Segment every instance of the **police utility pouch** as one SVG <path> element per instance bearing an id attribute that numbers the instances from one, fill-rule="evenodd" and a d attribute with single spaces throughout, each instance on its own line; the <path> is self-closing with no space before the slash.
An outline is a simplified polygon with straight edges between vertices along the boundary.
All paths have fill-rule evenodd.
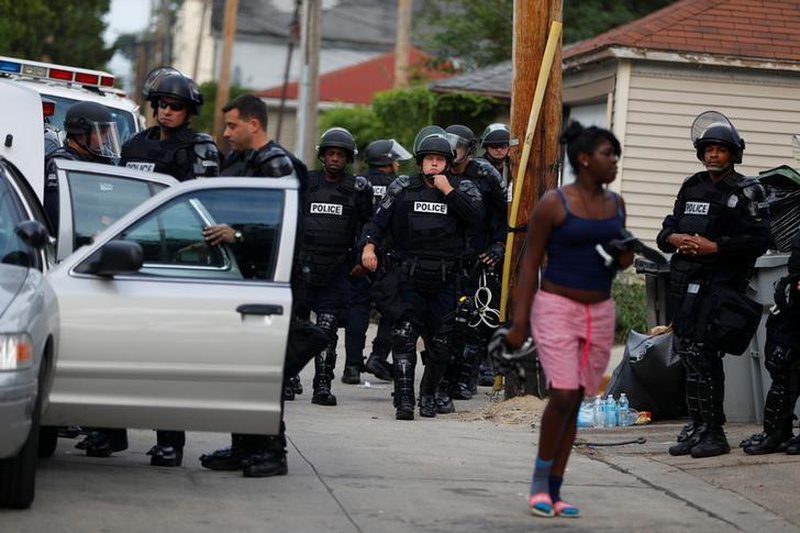
<path id="1" fill-rule="evenodd" d="M 734 355 L 741 355 L 747 348 L 760 322 L 762 314 L 762 306 L 745 295 L 733 290 L 723 287 L 712 287 L 707 296 L 706 305 L 710 306 L 706 328 L 706 337 L 705 341 L 708 345 L 726 353 Z"/>

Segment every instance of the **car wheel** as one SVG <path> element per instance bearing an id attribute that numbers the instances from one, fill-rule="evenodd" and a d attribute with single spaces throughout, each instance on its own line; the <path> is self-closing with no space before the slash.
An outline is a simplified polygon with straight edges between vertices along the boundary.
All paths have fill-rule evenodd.
<path id="1" fill-rule="evenodd" d="M 58 441 L 58 428 L 51 426 L 42 426 L 40 429 L 38 447 L 38 458 L 47 458 L 52 457 L 56 450 Z"/>
<path id="2" fill-rule="evenodd" d="M 35 480 L 42 400 L 42 393 L 43 375 L 39 377 L 39 389 L 32 418 L 31 430 L 23 446 L 16 457 L 0 460 L 0 507 L 19 509 L 27 509 L 34 500 L 35 492 Z M 44 366 L 43 364 L 39 374 L 43 374 Z"/>

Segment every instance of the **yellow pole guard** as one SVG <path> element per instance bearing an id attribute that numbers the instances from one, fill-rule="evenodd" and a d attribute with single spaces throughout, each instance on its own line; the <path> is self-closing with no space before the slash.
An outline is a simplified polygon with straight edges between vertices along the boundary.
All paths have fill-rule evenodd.
<path id="1" fill-rule="evenodd" d="M 530 154 L 531 147 L 546 88 L 562 30 L 563 23 L 555 20 L 552 25 L 544 53 L 535 91 L 517 174 L 514 185 L 511 209 L 509 217 L 509 227 L 515 227 L 518 214 L 524 177 Z M 500 311 L 501 315 L 501 321 L 505 321 L 510 283 L 510 275 L 514 237 L 514 233 L 509 231 L 506 242 L 506 251 L 504 259 Z"/>

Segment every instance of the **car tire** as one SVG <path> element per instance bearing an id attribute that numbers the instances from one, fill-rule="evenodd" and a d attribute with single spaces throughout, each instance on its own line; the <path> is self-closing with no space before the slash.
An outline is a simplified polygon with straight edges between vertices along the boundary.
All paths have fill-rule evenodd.
<path id="1" fill-rule="evenodd" d="M 29 435 L 17 456 L 6 459 L 0 461 L 0 507 L 16 509 L 26 509 L 32 504 L 35 494 L 35 483 L 38 446 L 42 400 L 43 377 L 45 365 L 41 365 L 39 380 L 39 388 L 32 417 L 32 423 Z"/>
<path id="2" fill-rule="evenodd" d="M 38 447 L 38 458 L 49 458 L 53 456 L 56 450 L 58 441 L 58 428 L 51 426 L 41 426 L 40 429 Z"/>

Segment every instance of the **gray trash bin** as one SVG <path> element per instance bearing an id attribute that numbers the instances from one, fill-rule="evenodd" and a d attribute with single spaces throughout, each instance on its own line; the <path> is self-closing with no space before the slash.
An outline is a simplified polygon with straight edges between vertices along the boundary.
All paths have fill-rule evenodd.
<path id="1" fill-rule="evenodd" d="M 740 356 L 726 356 L 724 360 L 724 368 L 726 376 L 725 412 L 728 420 L 763 423 L 763 411 L 766 395 L 771 385 L 771 379 L 765 367 L 766 321 L 769 310 L 774 303 L 774 283 L 787 274 L 788 253 L 770 253 L 759 258 L 756 263 L 755 272 L 748 285 L 748 295 L 764 306 L 762 319 L 747 351 Z"/>

